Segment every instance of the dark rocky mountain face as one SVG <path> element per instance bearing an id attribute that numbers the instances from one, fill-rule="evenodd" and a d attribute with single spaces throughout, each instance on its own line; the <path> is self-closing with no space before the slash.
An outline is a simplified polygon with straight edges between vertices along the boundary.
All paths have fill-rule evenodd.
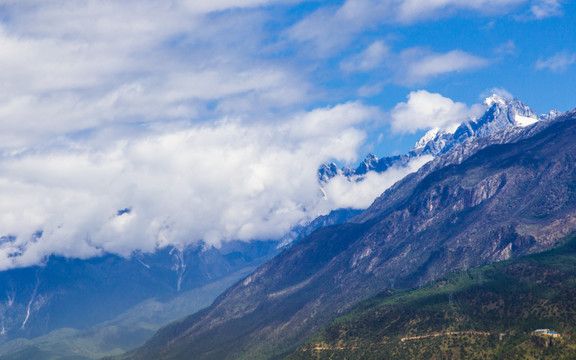
<path id="1" fill-rule="evenodd" d="M 359 301 L 388 288 L 407 288 L 423 284 L 448 273 L 541 251 L 554 245 L 576 228 L 576 112 L 571 112 L 551 122 L 477 143 L 467 143 L 465 150 L 458 150 L 438 159 L 385 192 L 368 210 L 344 224 L 322 228 L 290 247 L 219 297 L 211 307 L 162 329 L 143 347 L 128 355 L 129 359 L 259 359 L 277 358 L 291 351 L 327 322 Z M 505 139 L 519 140 L 511 143 Z"/>

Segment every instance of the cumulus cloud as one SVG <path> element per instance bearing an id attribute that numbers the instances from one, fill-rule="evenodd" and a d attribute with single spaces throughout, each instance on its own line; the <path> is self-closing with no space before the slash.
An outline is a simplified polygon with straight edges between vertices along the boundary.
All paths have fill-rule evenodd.
<path id="1" fill-rule="evenodd" d="M 576 53 L 572 53 L 565 51 L 556 54 L 546 59 L 541 59 L 537 61 L 535 67 L 539 70 L 547 69 L 556 72 L 562 72 L 566 70 L 570 66 L 576 62 Z"/>
<path id="2" fill-rule="evenodd" d="M 169 244 L 184 245 L 203 240 L 212 245 L 231 239 L 245 240 L 278 238 L 300 222 L 328 211 L 339 202 L 328 203 L 323 197 L 317 181 L 317 170 L 320 164 L 335 158 L 345 162 L 354 161 L 366 135 L 356 127 L 380 116 L 376 109 L 356 103 L 346 103 L 335 107 L 318 109 L 292 117 L 278 124 L 255 124 L 233 119 L 224 119 L 215 124 L 198 125 L 177 130 L 151 131 L 135 138 L 102 144 L 96 139 L 77 143 L 71 140 L 48 148 L 4 155 L 0 159 L 0 192 L 4 195 L 0 207 L 0 228 L 5 236 L 0 244 L 0 269 L 36 264 L 49 254 L 77 257 L 90 257 L 106 252 L 128 255 L 135 250 L 150 251 Z"/>
<path id="3" fill-rule="evenodd" d="M 36 264 L 51 254 L 85 258 L 109 252 L 128 256 L 134 250 L 150 251 L 169 244 L 184 245 L 201 240 L 214 245 L 232 239 L 246 240 L 278 238 L 295 225 L 331 210 L 334 203 L 325 199 L 317 180 L 317 169 L 321 164 L 335 159 L 347 163 L 354 161 L 367 135 L 359 129 L 382 116 L 377 109 L 353 102 L 302 112 L 299 108 L 310 106 L 315 97 L 305 75 L 288 61 L 274 61 L 259 53 L 275 37 L 262 30 L 271 18 L 261 9 L 275 2 L 294 3 L 298 0 L 220 0 L 211 2 L 139 0 L 91 0 L 79 2 L 24 0 L 2 2 L 3 17 L 0 21 L 0 149 L 0 269 Z"/>
<path id="4" fill-rule="evenodd" d="M 397 104 L 389 114 L 392 130 L 398 133 L 415 133 L 416 131 L 436 128 L 443 129 L 450 129 L 471 118 L 475 118 L 485 110 L 484 106 L 480 104 L 476 104 L 470 107 L 463 103 L 456 102 L 437 93 L 430 93 L 424 90 L 409 93 L 407 102 Z"/>

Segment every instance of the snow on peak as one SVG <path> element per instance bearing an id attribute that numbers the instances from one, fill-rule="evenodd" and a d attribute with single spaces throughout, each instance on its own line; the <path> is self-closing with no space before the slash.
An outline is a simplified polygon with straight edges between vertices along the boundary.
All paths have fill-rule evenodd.
<path id="1" fill-rule="evenodd" d="M 557 110 L 553 109 L 547 114 L 543 114 L 538 118 L 545 120 L 552 120 L 561 115 L 561 112 Z"/>
<path id="2" fill-rule="evenodd" d="M 539 119 L 534 117 L 529 117 L 520 115 L 516 113 L 514 118 L 516 126 L 525 127 L 533 124 L 539 121 Z"/>
<path id="3" fill-rule="evenodd" d="M 514 126 L 521 127 L 529 126 L 539 121 L 540 119 L 534 112 L 534 111 L 518 100 L 514 99 L 506 98 L 496 94 L 493 95 L 485 99 L 484 104 L 490 108 L 497 104 L 498 111 L 493 120 L 495 124 L 500 122 L 507 123 Z"/>
<path id="4" fill-rule="evenodd" d="M 430 130 L 423 136 L 423 137 L 418 140 L 414 147 L 414 149 L 418 149 L 423 148 L 431 141 L 435 139 L 438 134 L 440 130 L 439 128 L 434 128 Z"/>
<path id="5" fill-rule="evenodd" d="M 495 104 L 504 105 L 506 104 L 506 100 L 505 98 L 501 96 L 496 94 L 492 94 L 492 95 L 484 100 L 484 104 L 488 106 L 489 107 L 493 106 Z"/>

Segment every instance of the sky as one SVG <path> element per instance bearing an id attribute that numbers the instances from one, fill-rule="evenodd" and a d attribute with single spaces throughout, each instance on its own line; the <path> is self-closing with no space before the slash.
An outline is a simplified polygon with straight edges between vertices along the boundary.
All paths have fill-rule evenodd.
<path id="1" fill-rule="evenodd" d="M 415 159 L 407 168 L 393 168 L 382 174 L 371 174 L 360 184 L 337 178 L 321 188 L 316 176 L 319 165 L 329 162 L 354 166 L 370 152 L 380 157 L 406 153 L 428 129 L 449 127 L 483 113 L 482 100 L 493 93 L 520 99 L 539 113 L 576 108 L 573 83 L 576 78 L 576 4 L 567 0 L 354 0 L 332 1 L 278 0 L 50 0 L 0 0 L 0 270 L 43 263 L 49 255 L 85 258 L 111 253 L 128 256 L 135 250 L 149 252 L 166 245 L 183 246 L 201 241 L 216 246 L 228 240 L 277 239 L 295 226 L 340 207 L 366 208 L 383 190 L 430 159 Z"/>

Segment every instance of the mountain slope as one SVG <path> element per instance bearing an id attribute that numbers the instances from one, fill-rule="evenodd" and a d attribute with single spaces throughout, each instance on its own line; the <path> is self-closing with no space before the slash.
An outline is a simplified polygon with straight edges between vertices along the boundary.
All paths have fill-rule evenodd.
<path id="1" fill-rule="evenodd" d="M 409 176 L 385 193 L 365 212 L 345 224 L 320 229 L 285 251 L 219 297 L 211 307 L 186 319 L 163 328 L 143 347 L 128 355 L 129 359 L 187 359 L 276 358 L 291 351 L 331 319 L 345 311 L 359 301 L 387 288 L 408 288 L 426 283 L 450 272 L 535 253 L 551 247 L 576 228 L 576 113 L 570 113 L 557 119 L 532 136 L 516 142 L 483 147 L 473 143 L 464 143 L 469 147 L 482 149 L 451 160 L 442 159 Z"/>
<path id="2" fill-rule="evenodd" d="M 542 253 L 456 273 L 416 290 L 392 292 L 388 291 L 361 303 L 347 314 L 335 320 L 311 339 L 307 345 L 288 357 L 295 360 L 318 359 L 474 359 L 497 358 L 503 359 L 522 358 L 563 358 L 576 353 L 576 292 L 576 236 L 572 235 L 565 244 Z M 561 335 L 557 337 L 539 336 L 532 335 L 535 329 L 551 329 Z"/>

